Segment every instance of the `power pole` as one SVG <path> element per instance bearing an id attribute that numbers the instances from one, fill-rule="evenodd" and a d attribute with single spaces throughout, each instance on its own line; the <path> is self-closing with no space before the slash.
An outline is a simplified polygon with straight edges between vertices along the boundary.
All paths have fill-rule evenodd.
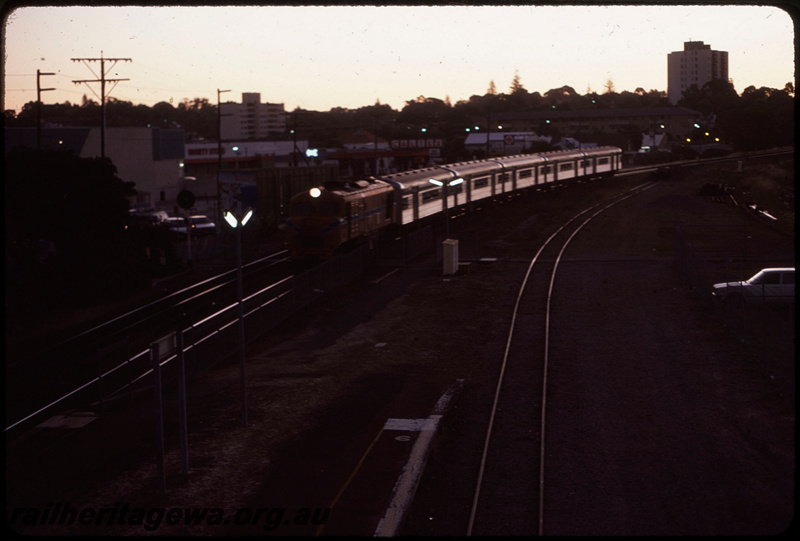
<path id="1" fill-rule="evenodd" d="M 106 115 L 105 110 L 106 92 L 105 88 L 106 82 L 113 83 L 112 91 L 117 82 L 130 80 L 128 79 L 106 79 L 107 71 L 105 67 L 105 62 L 110 62 L 112 63 L 108 70 L 113 69 L 117 62 L 122 61 L 131 62 L 131 58 L 104 58 L 101 51 L 101 58 L 72 58 L 71 60 L 76 62 L 81 61 L 85 63 L 92 73 L 95 73 L 89 66 L 88 62 L 100 62 L 100 75 L 94 74 L 99 78 L 92 80 L 72 80 L 76 84 L 86 83 L 97 82 L 101 82 L 101 157 L 105 158 L 105 133 Z"/>
<path id="2" fill-rule="evenodd" d="M 41 110 L 42 106 L 41 97 L 41 92 L 55 90 L 55 88 L 48 88 L 42 89 L 40 83 L 40 77 L 44 75 L 45 76 L 51 76 L 56 74 L 54 73 L 42 73 L 37 68 L 37 150 L 41 150 Z"/>
<path id="3" fill-rule="evenodd" d="M 222 116 L 231 116 L 229 115 L 222 115 L 221 108 L 221 93 L 230 92 L 230 89 L 224 90 L 217 89 L 217 95 L 218 99 L 217 104 L 217 124 L 218 146 L 218 164 L 216 188 L 217 192 L 217 210 L 216 217 L 218 221 L 223 217 L 224 212 L 221 206 L 222 202 L 221 197 L 221 182 L 220 178 L 223 165 L 222 140 L 222 134 L 221 130 L 222 122 Z"/>

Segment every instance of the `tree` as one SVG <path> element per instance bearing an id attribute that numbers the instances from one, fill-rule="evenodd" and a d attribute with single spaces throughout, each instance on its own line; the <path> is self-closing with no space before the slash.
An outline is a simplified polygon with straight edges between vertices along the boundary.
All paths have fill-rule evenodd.
<path id="1" fill-rule="evenodd" d="M 685 107 L 696 110 L 706 115 L 713 113 L 717 113 L 736 107 L 738 97 L 732 83 L 719 79 L 712 79 L 704 84 L 702 88 L 692 85 L 684 91 L 682 96 L 678 103 L 679 106 Z"/>
<path id="2" fill-rule="evenodd" d="M 37 298 L 41 301 L 89 299 L 93 293 L 104 293 L 121 290 L 119 278 L 128 273 L 121 282 L 129 284 L 137 270 L 130 260 L 132 254 L 127 245 L 128 197 L 134 194 L 133 183 L 123 181 L 116 176 L 116 168 L 108 158 L 79 158 L 70 152 L 59 150 L 14 149 L 7 154 L 5 162 L 6 232 L 6 267 L 14 281 L 15 298 L 24 302 Z"/>
<path id="3" fill-rule="evenodd" d="M 614 84 L 611 78 L 609 78 L 604 85 L 605 92 L 606 94 L 610 94 L 615 93 L 615 89 Z"/>
<path id="4" fill-rule="evenodd" d="M 720 113 L 718 125 L 726 140 L 730 141 L 737 150 L 755 150 L 794 145 L 794 99 L 785 89 L 781 90 L 763 87 L 757 89 L 752 85 L 744 90 L 735 107 Z"/>
<path id="5" fill-rule="evenodd" d="M 522 85 L 520 81 L 520 77 L 518 71 L 516 71 L 510 87 L 510 94 L 514 95 L 515 94 L 523 93 L 527 93 L 527 91 Z"/>
<path id="6" fill-rule="evenodd" d="M 497 95 L 496 85 L 495 84 L 493 80 L 491 80 L 490 83 L 489 87 L 487 90 L 487 94 L 490 95 Z"/>
<path id="7" fill-rule="evenodd" d="M 566 97 L 570 97 L 579 96 L 576 92 L 573 87 L 565 85 L 561 87 L 549 90 L 544 95 L 545 98 L 552 99 L 556 99 Z"/>

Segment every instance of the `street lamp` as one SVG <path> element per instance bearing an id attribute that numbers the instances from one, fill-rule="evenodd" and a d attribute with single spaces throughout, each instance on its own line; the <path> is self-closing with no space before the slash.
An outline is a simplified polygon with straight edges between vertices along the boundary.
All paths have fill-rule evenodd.
<path id="1" fill-rule="evenodd" d="M 218 217 L 222 207 L 221 202 L 221 187 L 220 176 L 223 165 L 222 148 L 221 120 L 222 116 L 221 109 L 221 93 L 230 92 L 230 90 L 223 90 L 217 89 L 217 135 L 218 142 L 217 149 L 218 157 L 217 180 L 216 184 L 217 196 L 217 202 L 216 217 Z"/>
<path id="2" fill-rule="evenodd" d="M 243 228 L 253 215 L 253 210 L 249 208 L 242 217 L 230 210 L 224 212 L 224 220 L 235 230 L 236 238 L 237 264 L 237 280 L 239 315 L 240 339 L 240 387 L 242 406 L 242 419 L 245 426 L 247 425 L 246 386 L 245 353 L 245 341 L 244 318 L 243 297 L 242 264 L 241 233 Z"/>
<path id="3" fill-rule="evenodd" d="M 459 177 L 448 182 L 448 184 L 434 178 L 428 179 L 430 183 L 444 188 L 443 193 L 443 208 L 445 219 L 445 239 L 449 238 L 449 222 L 448 193 L 447 187 L 459 185 L 465 181 Z"/>

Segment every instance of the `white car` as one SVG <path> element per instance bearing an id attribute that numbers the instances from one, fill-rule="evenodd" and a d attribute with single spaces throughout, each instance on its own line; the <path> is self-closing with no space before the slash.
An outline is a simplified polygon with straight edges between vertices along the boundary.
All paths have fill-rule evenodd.
<path id="1" fill-rule="evenodd" d="M 208 235 L 213 235 L 216 231 L 216 225 L 206 215 L 192 215 L 190 218 L 192 230 L 192 234 L 195 234 L 199 236 Z"/>
<path id="2" fill-rule="evenodd" d="M 176 238 L 182 238 L 187 235 L 187 231 L 186 222 L 184 218 L 174 217 L 168 217 L 165 222 L 170 232 L 174 234 Z"/>
<path id="3" fill-rule="evenodd" d="M 764 268 L 748 280 L 714 284 L 712 288 L 712 294 L 723 302 L 770 303 L 794 303 L 795 295 L 795 268 Z"/>

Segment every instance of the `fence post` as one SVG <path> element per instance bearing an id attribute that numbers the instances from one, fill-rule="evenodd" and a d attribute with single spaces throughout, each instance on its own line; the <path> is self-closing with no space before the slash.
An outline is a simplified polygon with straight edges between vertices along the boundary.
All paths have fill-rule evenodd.
<path id="1" fill-rule="evenodd" d="M 166 485 L 164 455 L 163 409 L 162 395 L 161 390 L 161 379 L 159 349 L 159 344 L 156 342 L 151 344 L 151 357 L 153 366 L 154 382 L 154 424 L 156 440 L 156 449 L 157 471 L 159 486 L 162 492 L 166 492 Z"/>
<path id="2" fill-rule="evenodd" d="M 182 473 L 188 474 L 189 470 L 188 453 L 188 434 L 187 415 L 186 392 L 186 377 L 183 332 L 179 330 L 176 334 L 176 349 L 178 364 L 178 372 L 179 414 L 180 435 L 182 466 Z"/>

